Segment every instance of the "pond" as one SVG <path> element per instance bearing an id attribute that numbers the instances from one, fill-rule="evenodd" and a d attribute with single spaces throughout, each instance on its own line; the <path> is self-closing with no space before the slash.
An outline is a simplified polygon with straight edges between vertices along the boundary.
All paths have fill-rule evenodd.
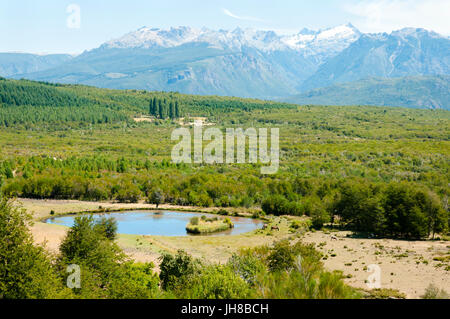
<path id="1" fill-rule="evenodd" d="M 217 215 L 193 213 L 166 211 L 156 212 L 131 211 L 127 212 L 113 213 L 92 214 L 95 220 L 104 217 L 114 217 L 118 225 L 118 233 L 124 234 L 145 235 L 176 236 L 192 236 L 186 232 L 186 226 L 192 217 L 200 217 L 204 215 L 208 217 L 218 216 Z M 238 217 L 229 217 L 234 224 L 234 228 L 226 231 L 209 235 L 207 236 L 217 236 L 236 235 L 252 231 L 263 227 L 263 222 L 254 219 Z M 73 225 L 76 215 L 67 215 L 69 216 L 54 217 L 47 219 L 45 223 L 60 225 L 70 227 Z"/>

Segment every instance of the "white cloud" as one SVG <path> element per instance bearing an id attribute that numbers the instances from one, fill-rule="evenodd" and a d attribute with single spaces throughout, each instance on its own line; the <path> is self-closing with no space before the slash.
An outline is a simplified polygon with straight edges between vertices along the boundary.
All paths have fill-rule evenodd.
<path id="1" fill-rule="evenodd" d="M 227 9 L 223 8 L 222 11 L 224 14 L 233 18 L 240 20 L 248 21 L 263 22 L 263 20 L 258 18 L 247 16 L 239 16 L 234 14 Z"/>
<path id="2" fill-rule="evenodd" d="M 418 27 L 423 28 L 447 35 L 450 35 L 450 0 L 364 0 L 352 5 L 346 4 L 343 9 L 355 16 L 354 22 L 363 32 L 389 32 L 406 27 Z"/>

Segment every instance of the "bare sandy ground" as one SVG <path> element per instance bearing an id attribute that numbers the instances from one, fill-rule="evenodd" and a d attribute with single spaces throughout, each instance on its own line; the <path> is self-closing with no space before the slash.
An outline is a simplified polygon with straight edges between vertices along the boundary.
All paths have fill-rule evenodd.
<path id="1" fill-rule="evenodd" d="M 366 282 L 371 274 L 367 271 L 367 267 L 372 264 L 378 265 L 381 270 L 381 288 L 387 288 L 396 289 L 406 294 L 408 298 L 421 298 L 429 284 L 433 284 L 440 288 L 450 292 L 450 270 L 444 270 L 450 264 L 432 260 L 433 258 L 450 254 L 450 242 L 430 241 L 405 241 L 385 239 L 359 239 L 346 237 L 349 232 L 342 232 L 327 234 L 323 232 L 310 232 L 304 235 L 303 241 L 316 244 L 319 250 L 328 257 L 324 262 L 325 267 L 331 270 L 341 270 L 346 275 L 352 275 L 346 281 L 350 286 L 368 289 Z"/>
<path id="2" fill-rule="evenodd" d="M 317 232 L 309 232 L 303 236 L 302 241 L 315 244 L 318 249 L 323 252 L 326 257 L 324 261 L 325 267 L 330 270 L 340 270 L 349 277 L 345 281 L 352 286 L 367 289 L 367 281 L 370 274 L 366 268 L 373 264 L 378 265 L 381 270 L 381 288 L 389 288 L 396 289 L 406 294 L 408 298 L 420 298 L 431 283 L 450 293 L 450 261 L 435 261 L 434 257 L 450 256 L 450 242 L 438 241 L 410 241 L 348 238 L 348 232 L 335 232 L 331 233 Z M 175 252 L 179 249 L 184 249 L 193 256 L 213 262 L 225 262 L 235 252 L 240 248 L 269 245 L 275 241 L 290 236 L 288 219 L 280 218 L 280 232 L 270 233 L 246 234 L 235 236 L 213 237 L 175 237 L 153 236 L 119 235 L 118 243 L 129 257 L 139 262 L 153 262 L 158 267 L 158 260 L 162 252 Z M 57 214 L 62 213 L 91 211 L 98 210 L 100 206 L 107 209 L 156 209 L 155 205 L 142 203 L 130 204 L 87 202 L 64 200 L 39 200 L 21 199 L 17 202 L 32 213 L 36 222 L 32 229 L 33 235 L 37 243 L 44 243 L 50 251 L 57 252 L 60 243 L 66 234 L 67 228 L 60 226 L 41 223 L 41 219 L 49 216 L 52 210 Z M 184 207 L 169 205 L 161 205 L 161 209 L 178 209 L 198 211 L 199 207 Z M 214 210 L 214 208 L 200 209 L 205 212 Z"/>

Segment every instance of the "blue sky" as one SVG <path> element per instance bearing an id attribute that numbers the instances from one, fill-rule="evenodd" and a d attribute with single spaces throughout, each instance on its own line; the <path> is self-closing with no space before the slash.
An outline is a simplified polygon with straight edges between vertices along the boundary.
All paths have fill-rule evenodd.
<path id="1" fill-rule="evenodd" d="M 271 0 L 150 0 L 38 0 L 0 0 L 0 52 L 67 53 L 79 53 L 87 49 L 92 49 L 107 41 L 143 26 L 165 28 L 182 25 L 196 27 L 207 27 L 215 29 L 233 29 L 239 26 L 274 30 L 281 33 L 295 33 L 305 27 L 315 29 L 327 28 L 350 22 L 364 32 L 386 32 L 405 27 L 423 27 L 450 36 L 450 25 L 448 17 L 450 13 L 450 0 Z M 67 19 L 73 19 L 75 11 L 68 12 L 68 7 L 74 3 L 79 10 L 79 21 L 79 28 L 68 27 Z"/>

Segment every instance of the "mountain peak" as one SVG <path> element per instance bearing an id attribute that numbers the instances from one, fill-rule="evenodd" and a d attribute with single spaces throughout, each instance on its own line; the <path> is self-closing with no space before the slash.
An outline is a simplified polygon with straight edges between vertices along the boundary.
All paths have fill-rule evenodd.
<path id="1" fill-rule="evenodd" d="M 390 34 L 393 36 L 405 37 L 409 37 L 414 36 L 414 37 L 421 36 L 430 36 L 434 38 L 444 38 L 448 39 L 449 37 L 439 34 L 433 31 L 428 30 L 423 28 L 416 28 L 408 27 L 398 30 L 394 31 Z"/>
<path id="2" fill-rule="evenodd" d="M 240 50 L 243 47 L 254 47 L 262 51 L 285 50 L 291 50 L 302 51 L 306 47 L 318 45 L 322 47 L 319 51 L 326 50 L 327 46 L 338 44 L 338 50 L 347 46 L 358 38 L 360 34 L 359 31 L 350 24 L 324 30 L 314 31 L 306 28 L 294 35 L 285 35 L 281 36 L 273 31 L 265 31 L 250 29 L 243 29 L 239 27 L 231 31 L 227 30 L 211 30 L 207 28 L 195 29 L 188 26 L 171 27 L 170 29 L 149 28 L 144 26 L 117 39 L 106 43 L 103 47 L 118 48 L 145 48 L 162 47 L 166 48 L 179 46 L 187 43 L 196 42 L 208 43 L 210 46 L 218 48 L 228 48 Z"/>

